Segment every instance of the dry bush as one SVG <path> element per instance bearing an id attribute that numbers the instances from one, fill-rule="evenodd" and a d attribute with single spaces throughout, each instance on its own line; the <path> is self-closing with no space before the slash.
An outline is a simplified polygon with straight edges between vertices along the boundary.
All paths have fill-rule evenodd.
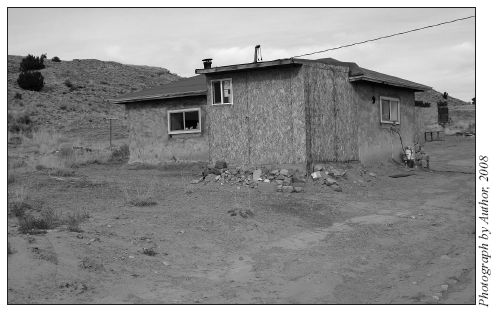
<path id="1" fill-rule="evenodd" d="M 158 253 L 153 249 L 155 248 L 143 248 L 143 253 L 146 255 L 150 256 L 154 256 Z"/>
<path id="2" fill-rule="evenodd" d="M 60 214 L 51 209 L 43 210 L 40 217 L 36 217 L 30 214 L 26 214 L 22 217 L 18 217 L 18 228 L 19 232 L 24 233 L 28 233 L 34 229 L 40 229 L 45 230 L 54 228 L 59 221 Z"/>
<path id="3" fill-rule="evenodd" d="M 137 185 L 133 188 L 122 186 L 121 189 L 123 192 L 127 203 L 140 207 L 151 206 L 158 204 L 153 198 L 154 185 L 152 181 L 146 187 L 142 188 Z"/>
<path id="4" fill-rule="evenodd" d="M 68 225 L 68 230 L 72 232 L 81 232 L 81 228 L 80 226 L 83 221 L 88 218 L 89 218 L 89 214 L 87 213 L 67 213 L 64 223 Z"/>
<path id="5" fill-rule="evenodd" d="M 14 198 L 12 202 L 12 211 L 16 217 L 20 217 L 24 215 L 24 210 L 30 206 L 26 203 L 26 200 L 28 196 L 28 192 L 29 192 L 28 188 L 23 185 L 25 184 L 23 184 L 15 188 L 14 194 Z"/>

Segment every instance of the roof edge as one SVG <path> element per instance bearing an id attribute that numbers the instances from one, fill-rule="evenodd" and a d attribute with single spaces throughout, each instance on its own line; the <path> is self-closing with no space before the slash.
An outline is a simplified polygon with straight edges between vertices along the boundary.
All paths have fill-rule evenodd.
<path id="1" fill-rule="evenodd" d="M 364 75 L 361 75 L 359 76 L 350 77 L 349 80 L 351 82 L 356 81 L 360 81 L 362 80 L 377 83 L 386 84 L 388 85 L 400 87 L 407 88 L 417 91 L 425 91 L 430 90 L 433 88 L 431 87 L 419 84 L 403 84 L 399 82 L 395 82 L 390 80 L 381 80 L 369 77 Z"/>
<path id="2" fill-rule="evenodd" d="M 207 95 L 207 90 L 197 90 L 199 91 L 194 91 L 178 93 L 161 94 L 149 96 L 143 96 L 127 98 L 119 99 L 109 99 L 110 102 L 116 104 L 122 104 L 132 102 L 145 101 L 152 100 L 165 99 L 181 97 L 196 96 Z"/>
<path id="3" fill-rule="evenodd" d="M 263 62 L 257 62 L 224 66 L 217 67 L 206 69 L 196 69 L 195 72 L 197 74 L 208 74 L 225 72 L 232 71 L 244 70 L 264 68 L 270 67 L 292 65 L 300 65 L 303 63 L 298 60 L 294 59 L 280 59 L 276 60 Z"/>

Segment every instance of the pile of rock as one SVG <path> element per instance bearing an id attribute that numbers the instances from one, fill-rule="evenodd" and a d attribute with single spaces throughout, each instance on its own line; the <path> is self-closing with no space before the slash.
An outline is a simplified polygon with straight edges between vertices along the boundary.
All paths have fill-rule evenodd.
<path id="1" fill-rule="evenodd" d="M 336 192 L 342 192 L 342 186 L 338 183 L 336 179 L 341 178 L 345 176 L 346 172 L 345 170 L 336 168 L 332 166 L 327 166 L 320 164 L 314 166 L 314 173 L 311 173 L 311 177 L 314 181 L 324 185 L 329 186 Z"/>
<path id="2" fill-rule="evenodd" d="M 415 157 L 415 165 L 420 166 L 424 168 L 429 168 L 429 156 L 425 154 L 424 148 L 417 143 L 414 145 Z"/>
<path id="3" fill-rule="evenodd" d="M 202 183 L 206 184 L 216 182 L 222 185 L 244 185 L 252 188 L 256 188 L 263 192 L 282 192 L 286 193 L 299 192 L 303 191 L 307 179 L 306 174 L 296 169 L 270 169 L 263 167 L 259 168 L 242 166 L 236 167 L 228 167 L 226 162 L 222 161 L 217 161 L 215 165 L 208 166 L 202 173 L 200 178 L 192 181 L 192 185 Z M 336 191 L 340 192 L 342 189 L 336 179 L 345 175 L 345 171 L 340 169 L 335 169 L 331 167 L 327 169 L 322 165 L 317 165 L 311 175 L 315 183 L 320 181 L 325 185 L 329 186 Z"/>

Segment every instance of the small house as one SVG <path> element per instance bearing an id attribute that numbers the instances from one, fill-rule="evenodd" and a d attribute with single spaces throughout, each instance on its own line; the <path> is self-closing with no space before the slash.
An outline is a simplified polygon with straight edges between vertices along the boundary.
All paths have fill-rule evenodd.
<path id="1" fill-rule="evenodd" d="M 359 161 L 368 165 L 386 161 L 392 158 L 401 162 L 402 150 L 400 136 L 404 146 L 413 146 L 416 131 L 415 120 L 415 92 L 431 89 L 430 87 L 403 79 L 362 68 L 355 63 L 341 62 L 331 58 L 312 60 L 291 58 L 272 61 L 214 67 L 210 66 L 210 60 L 204 63 L 204 68 L 195 70 L 197 76 L 185 79 L 156 88 L 129 94 L 112 101 L 126 105 L 130 138 L 130 162 L 166 162 L 170 160 L 209 161 L 224 160 L 232 165 L 252 165 L 274 167 L 292 167 L 308 171 L 315 163 Z"/>

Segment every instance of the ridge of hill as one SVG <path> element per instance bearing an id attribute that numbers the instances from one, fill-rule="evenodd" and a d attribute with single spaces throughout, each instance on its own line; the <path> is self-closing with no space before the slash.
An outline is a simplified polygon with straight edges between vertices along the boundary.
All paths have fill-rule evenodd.
<path id="1" fill-rule="evenodd" d="M 433 89 L 430 90 L 422 92 L 415 92 L 415 100 L 418 101 L 426 102 L 430 103 L 435 106 L 436 105 L 438 101 L 443 100 L 443 93 L 441 93 Z M 472 103 L 470 102 L 465 102 L 459 99 L 452 97 L 449 94 L 446 100 L 448 104 L 449 107 L 456 106 L 469 105 Z"/>
<path id="2" fill-rule="evenodd" d="M 70 61 L 55 62 L 49 59 L 44 60 L 45 69 L 38 70 L 44 76 L 44 88 L 38 92 L 23 90 L 17 84 L 20 63 L 24 57 L 20 56 L 8 55 L 7 65 L 8 89 L 8 112 L 12 114 L 22 112 L 27 113 L 34 123 L 46 127 L 54 127 L 65 132 L 77 130 L 83 133 L 85 129 L 93 129 L 108 128 L 105 117 L 118 117 L 124 125 L 124 109 L 122 105 L 112 104 L 108 100 L 125 94 L 175 81 L 182 78 L 165 68 L 123 64 L 111 61 L 102 61 L 94 59 L 74 59 Z"/>

